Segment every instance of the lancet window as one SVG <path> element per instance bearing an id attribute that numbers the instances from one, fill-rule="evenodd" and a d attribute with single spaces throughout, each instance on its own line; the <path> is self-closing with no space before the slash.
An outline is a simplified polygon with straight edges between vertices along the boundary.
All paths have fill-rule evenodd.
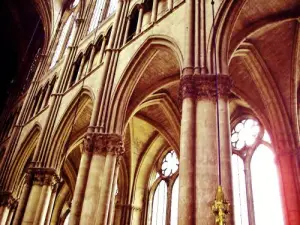
<path id="1" fill-rule="evenodd" d="M 63 26 L 59 35 L 58 41 L 55 46 L 54 54 L 51 61 L 50 65 L 50 69 L 54 67 L 55 66 L 57 62 L 65 52 L 65 49 L 73 44 L 75 38 L 76 32 L 76 27 L 77 25 L 75 21 L 78 15 L 78 6 L 80 2 L 80 0 L 74 0 L 70 7 L 69 11 L 67 12 L 69 15 Z"/>
<path id="2" fill-rule="evenodd" d="M 92 17 L 90 23 L 88 31 L 88 33 L 92 32 L 93 30 L 97 28 L 100 23 L 105 19 L 110 16 L 116 11 L 117 5 L 117 0 L 97 0 L 94 8 Z"/>
<path id="3" fill-rule="evenodd" d="M 151 210 L 149 217 L 148 224 L 155 225 L 177 225 L 178 209 L 178 198 L 179 188 L 178 173 L 179 161 L 175 151 L 170 151 L 161 159 L 158 162 L 156 173 L 156 177 L 151 189 L 150 200 L 150 206 Z"/>
<path id="4" fill-rule="evenodd" d="M 256 119 L 246 118 L 237 123 L 234 127 L 231 134 L 231 140 L 233 152 L 232 159 L 233 180 L 234 190 L 234 196 L 235 224 L 240 225 L 252 224 L 256 225 L 273 224 L 280 225 L 284 224 L 278 175 L 275 160 L 275 156 L 270 137 L 268 133 L 260 123 Z"/>
<path id="5" fill-rule="evenodd" d="M 51 62 L 50 67 L 50 68 L 54 67 L 54 66 L 57 62 L 58 61 L 61 54 L 64 49 L 65 43 L 68 36 L 68 34 L 70 29 L 73 16 L 73 13 L 67 20 L 62 29 L 57 45 Z"/>

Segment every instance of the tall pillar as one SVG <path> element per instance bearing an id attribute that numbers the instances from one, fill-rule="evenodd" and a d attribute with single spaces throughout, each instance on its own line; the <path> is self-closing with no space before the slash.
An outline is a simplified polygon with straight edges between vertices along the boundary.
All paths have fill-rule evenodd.
<path id="1" fill-rule="evenodd" d="M 91 149 L 87 148 L 92 145 L 90 143 L 90 139 L 85 138 L 83 152 L 81 158 L 79 170 L 77 177 L 75 189 L 72 202 L 70 217 L 69 225 L 78 225 L 80 221 L 80 217 L 84 200 L 84 195 L 87 184 L 88 177 L 92 156 Z"/>
<path id="2" fill-rule="evenodd" d="M 88 148 L 85 150 L 91 152 L 92 156 L 89 170 L 88 174 L 88 178 L 84 195 L 83 207 L 82 208 L 80 223 L 81 225 L 88 224 L 94 224 L 95 216 L 97 211 L 97 207 L 99 203 L 99 197 L 101 188 L 102 180 L 103 169 L 105 162 L 105 156 L 102 154 L 101 147 L 99 149 L 97 141 L 99 137 L 96 133 L 92 133 L 87 135 L 86 140 L 89 144 Z"/>
<path id="3" fill-rule="evenodd" d="M 113 184 L 116 165 L 118 155 L 123 154 L 123 141 L 121 136 L 116 134 L 104 134 L 100 136 L 100 141 L 99 146 L 101 146 L 102 152 L 105 151 L 106 155 L 105 164 L 103 174 L 99 203 L 95 225 L 107 225 L 108 223 L 110 205 L 111 201 L 111 197 L 113 190 Z"/>
<path id="4" fill-rule="evenodd" d="M 180 88 L 180 93 L 182 100 L 182 113 L 181 124 L 180 147 L 180 156 L 179 179 L 179 207 L 180 211 L 178 219 L 178 225 L 195 225 L 195 213 L 194 209 L 195 195 L 194 194 L 195 188 L 194 180 L 195 150 L 194 142 L 195 138 L 195 105 L 193 89 L 193 83 L 192 76 L 186 75 L 181 79 Z"/>
<path id="5" fill-rule="evenodd" d="M 6 225 L 11 223 L 11 218 L 12 220 L 13 213 L 17 205 L 17 202 L 10 192 L 1 192 L 0 195 L 0 225 Z"/>
<path id="6" fill-rule="evenodd" d="M 49 204 L 48 209 L 47 211 L 44 225 L 49 225 L 51 220 L 52 212 L 53 214 L 54 204 L 56 199 L 58 186 L 59 185 L 58 183 L 53 186 L 52 187 L 51 195 Z"/>
<path id="7" fill-rule="evenodd" d="M 296 167 L 295 162 L 296 154 L 292 152 L 287 152 L 286 147 L 282 152 L 277 154 L 277 162 L 278 168 L 280 172 L 280 176 L 282 185 L 282 191 L 284 194 L 282 199 L 285 210 L 285 218 L 286 216 L 285 223 L 292 225 L 300 224 L 300 212 L 299 193 L 296 192 L 297 186 L 297 177 L 295 169 Z"/>
<path id="8" fill-rule="evenodd" d="M 50 201 L 51 193 L 51 186 L 59 180 L 56 174 L 54 169 L 48 168 L 30 168 L 29 171 L 33 176 L 33 184 L 30 193 L 25 212 L 22 222 L 22 225 L 27 225 L 31 224 L 38 225 L 44 225 Z"/>
<path id="9" fill-rule="evenodd" d="M 109 211 L 113 189 L 113 183 L 115 179 L 115 172 L 117 156 L 123 152 L 123 141 L 120 135 L 114 134 L 92 133 L 87 133 L 85 140 L 85 152 L 82 157 L 78 176 L 73 200 L 71 212 L 70 225 L 85 224 L 95 224 L 108 225 Z"/>
<path id="10" fill-rule="evenodd" d="M 116 192 L 118 187 L 117 184 L 119 172 L 120 162 L 120 157 L 118 157 L 116 164 L 116 166 L 114 174 L 112 190 L 111 195 L 110 205 L 109 214 L 109 218 L 108 225 L 113 225 L 114 221 L 115 210 L 115 206 Z"/>
<path id="11" fill-rule="evenodd" d="M 20 199 L 19 200 L 18 206 L 16 212 L 12 225 L 19 225 L 21 222 L 25 211 L 26 205 L 27 204 L 30 192 L 32 183 L 32 178 L 31 174 L 27 173 L 25 176 L 25 184 L 24 184 Z"/>
<path id="12" fill-rule="evenodd" d="M 200 224 L 215 225 L 215 218 L 211 210 L 211 204 L 214 202 L 218 185 L 220 185 L 219 178 L 221 178 L 223 190 L 226 200 L 232 203 L 233 198 L 231 174 L 231 161 L 230 126 L 227 95 L 229 95 L 231 83 L 229 76 L 223 75 L 217 75 L 218 83 L 219 105 L 220 146 L 221 152 L 220 156 L 221 174 L 218 174 L 218 144 L 217 127 L 216 94 L 216 75 L 202 75 L 193 77 L 195 81 L 196 105 L 196 164 L 195 188 L 196 192 L 196 224 Z M 227 224 L 232 224 L 232 217 L 233 211 L 230 209 L 231 213 L 226 217 Z"/>

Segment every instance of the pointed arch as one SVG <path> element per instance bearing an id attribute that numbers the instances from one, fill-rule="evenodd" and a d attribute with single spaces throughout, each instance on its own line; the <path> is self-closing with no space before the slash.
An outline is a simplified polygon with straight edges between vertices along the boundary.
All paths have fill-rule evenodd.
<path id="1" fill-rule="evenodd" d="M 114 132 L 121 133 L 125 132 L 126 120 L 125 122 L 127 108 L 132 94 L 134 91 L 145 70 L 158 52 L 166 52 L 171 55 L 177 62 L 179 73 L 181 73 L 183 58 L 182 54 L 179 48 L 174 40 L 166 36 L 150 36 L 137 51 L 134 55 L 122 74 L 121 78 L 116 86 L 115 91 L 112 102 L 113 102 L 110 115 L 114 119 L 107 120 L 112 122 L 110 128 L 114 130 Z M 160 79 L 159 74 L 156 78 L 151 81 L 153 85 Z M 179 81 L 180 74 L 178 74 L 178 79 Z"/>
<path id="2" fill-rule="evenodd" d="M 75 132 L 72 129 L 73 126 L 77 125 L 79 118 L 81 119 L 79 127 L 83 124 L 88 126 L 90 121 L 89 122 L 90 116 L 86 115 L 87 112 L 91 113 L 94 101 L 94 96 L 92 91 L 87 87 L 85 87 L 77 93 L 65 111 L 58 124 L 56 128 L 54 128 L 54 136 L 52 140 L 54 144 L 51 149 L 51 155 L 49 156 L 49 160 L 48 165 L 55 168 L 59 166 L 57 165 L 62 165 L 62 161 L 66 155 L 66 151 L 65 146 L 69 138 L 70 138 L 71 132 Z M 84 123 L 82 122 L 84 119 Z M 78 129 L 80 128 L 75 128 Z"/>
<path id="3" fill-rule="evenodd" d="M 17 186 L 18 188 L 18 183 L 16 182 L 21 182 L 21 177 L 25 171 L 26 169 L 25 167 L 29 165 L 31 158 L 33 155 L 41 132 L 41 126 L 37 123 L 36 123 L 28 134 L 24 140 L 16 151 L 15 155 L 13 156 L 13 160 L 11 164 L 11 168 L 9 170 L 8 174 L 11 174 L 11 177 L 8 178 L 8 184 L 9 190 L 14 190 Z"/>

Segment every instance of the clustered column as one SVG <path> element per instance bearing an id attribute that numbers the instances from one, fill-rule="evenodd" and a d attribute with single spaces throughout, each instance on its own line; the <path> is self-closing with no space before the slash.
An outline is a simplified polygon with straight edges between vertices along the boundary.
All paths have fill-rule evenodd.
<path id="1" fill-rule="evenodd" d="M 216 190 L 219 184 L 218 163 L 218 148 L 216 98 L 216 77 L 218 81 L 219 117 L 221 160 L 221 175 L 222 185 L 226 199 L 232 204 L 233 200 L 231 174 L 231 156 L 230 133 L 230 126 L 228 104 L 228 96 L 230 92 L 231 82 L 228 75 L 187 75 L 182 78 L 181 83 L 182 110 L 181 133 L 179 185 L 179 204 L 180 208 L 179 217 L 179 225 L 188 224 L 204 224 L 211 225 L 215 224 L 215 219 L 210 207 L 215 199 Z M 227 216 L 227 223 L 232 225 L 232 209 L 230 216 Z"/>
<path id="2" fill-rule="evenodd" d="M 56 174 L 54 169 L 46 168 L 30 168 L 28 173 L 32 174 L 32 185 L 28 199 L 23 219 L 22 220 L 22 224 L 30 224 L 37 225 L 44 224 L 46 217 L 51 198 L 52 189 L 54 185 L 58 182 L 58 177 Z"/>
<path id="3" fill-rule="evenodd" d="M 83 157 L 86 157 L 81 160 L 78 178 L 77 180 L 71 212 L 70 225 L 79 224 L 85 224 L 106 225 L 109 223 L 110 213 L 114 213 L 110 209 L 110 205 L 113 204 L 113 199 L 114 195 L 112 193 L 114 190 L 113 186 L 115 178 L 115 174 L 117 166 L 117 159 L 123 152 L 123 141 L 121 136 L 116 134 L 88 133 L 85 138 L 85 141 Z M 75 199 L 77 204 L 74 206 Z M 82 174 L 86 174 L 83 178 Z"/>
<path id="4" fill-rule="evenodd" d="M 1 192 L 0 195 L 0 224 L 3 225 L 7 225 L 11 224 L 11 221 L 18 203 L 16 199 L 14 198 L 10 192 Z"/>

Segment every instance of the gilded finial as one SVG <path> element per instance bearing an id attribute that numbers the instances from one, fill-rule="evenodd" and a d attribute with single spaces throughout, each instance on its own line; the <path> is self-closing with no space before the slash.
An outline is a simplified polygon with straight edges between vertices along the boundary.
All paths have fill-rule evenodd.
<path id="1" fill-rule="evenodd" d="M 222 188 L 222 186 L 218 186 L 216 194 L 215 200 L 212 206 L 212 211 L 215 216 L 215 221 L 217 225 L 226 225 L 226 217 L 229 213 L 229 210 L 230 204 L 225 200 L 224 195 Z"/>

